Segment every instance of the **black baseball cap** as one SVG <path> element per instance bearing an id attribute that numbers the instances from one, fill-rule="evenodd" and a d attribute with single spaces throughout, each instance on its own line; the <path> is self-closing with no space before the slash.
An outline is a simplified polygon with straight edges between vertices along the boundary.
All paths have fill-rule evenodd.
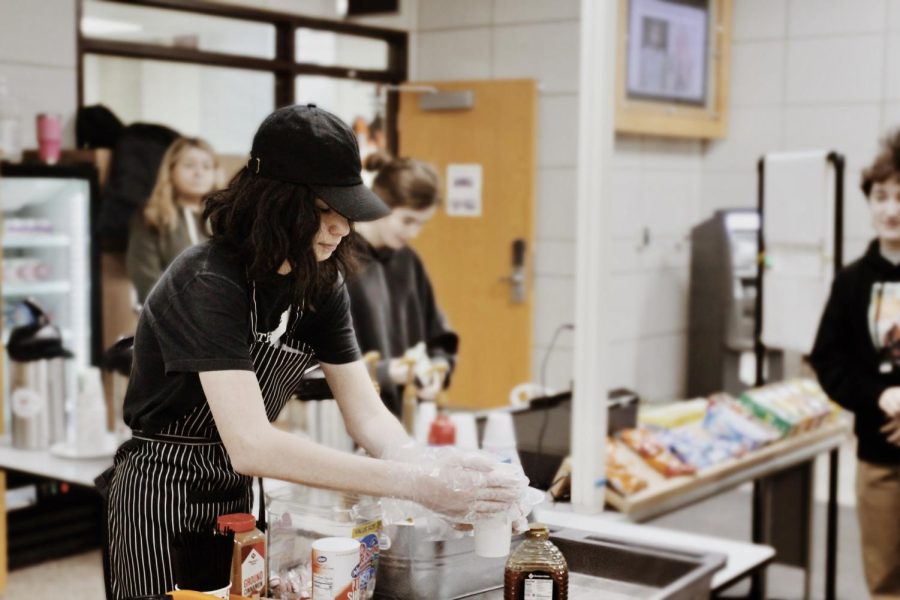
<path id="1" fill-rule="evenodd" d="M 362 168 L 357 139 L 351 128 L 338 117 L 312 104 L 287 106 L 276 110 L 263 121 L 254 137 L 248 169 L 259 176 L 287 182 L 305 185 L 332 208 L 352 221 L 371 221 L 388 215 L 391 209 L 364 184 L 360 175 Z"/>

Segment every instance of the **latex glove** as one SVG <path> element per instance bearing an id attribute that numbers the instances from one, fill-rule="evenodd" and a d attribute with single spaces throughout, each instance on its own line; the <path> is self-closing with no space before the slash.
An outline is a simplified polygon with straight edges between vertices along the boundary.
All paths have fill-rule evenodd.
<path id="1" fill-rule="evenodd" d="M 884 426 L 880 429 L 881 433 L 886 434 L 888 442 L 896 446 L 900 447 L 900 415 L 894 417 Z"/>
<path id="2" fill-rule="evenodd" d="M 409 379 L 410 367 L 407 363 L 400 359 L 390 359 L 388 367 L 388 375 L 393 383 L 399 386 L 405 385 Z"/>
<path id="3" fill-rule="evenodd" d="M 411 500 L 456 523 L 473 523 L 479 516 L 509 511 L 518 501 L 527 485 L 527 477 L 499 469 L 500 463 L 488 455 L 471 451 L 463 451 L 453 447 L 424 448 L 416 445 L 406 445 L 401 447 L 387 449 L 382 457 L 394 462 L 391 476 L 396 485 L 398 496 Z"/>
<path id="4" fill-rule="evenodd" d="M 900 415 L 900 387 L 889 387 L 881 395 L 879 399 L 879 407 L 886 413 L 888 417 L 894 418 Z"/>

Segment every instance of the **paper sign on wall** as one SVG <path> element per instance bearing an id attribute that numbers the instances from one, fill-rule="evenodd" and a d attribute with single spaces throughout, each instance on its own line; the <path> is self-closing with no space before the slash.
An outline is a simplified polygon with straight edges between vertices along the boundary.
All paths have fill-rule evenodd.
<path id="1" fill-rule="evenodd" d="M 446 208 L 448 216 L 457 217 L 480 217 L 482 213 L 482 166 L 478 164 L 452 164 L 447 166 L 447 197 Z"/>

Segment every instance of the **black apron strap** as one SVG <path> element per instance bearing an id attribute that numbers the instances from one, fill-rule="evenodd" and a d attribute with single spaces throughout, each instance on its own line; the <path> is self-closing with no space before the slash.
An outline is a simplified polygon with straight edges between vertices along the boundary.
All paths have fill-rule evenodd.
<path id="1" fill-rule="evenodd" d="M 265 533 L 267 529 L 266 515 L 265 500 L 263 478 L 258 476 L 259 499 L 258 512 L 257 527 L 261 532 Z"/>

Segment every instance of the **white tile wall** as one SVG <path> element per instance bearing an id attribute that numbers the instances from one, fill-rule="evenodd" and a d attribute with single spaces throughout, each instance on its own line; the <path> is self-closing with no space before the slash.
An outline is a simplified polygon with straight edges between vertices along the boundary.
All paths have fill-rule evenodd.
<path id="1" fill-rule="evenodd" d="M 536 277 L 549 276 L 565 276 L 574 277 L 575 271 L 576 250 L 574 241 L 555 241 L 537 239 L 534 258 L 534 272 Z"/>
<path id="2" fill-rule="evenodd" d="M 577 137 L 579 132 L 578 123 L 578 94 L 567 94 L 565 95 L 541 95 L 539 99 L 538 150 L 538 163 L 540 167 L 574 167 L 577 162 Z"/>
<path id="3" fill-rule="evenodd" d="M 713 140 L 708 143 L 704 157 L 704 168 L 708 170 L 755 170 L 758 159 L 765 153 L 781 149 L 784 128 L 783 121 L 783 109 L 779 106 L 761 108 L 734 108 L 730 111 L 728 136 L 720 140 Z"/>
<path id="4" fill-rule="evenodd" d="M 884 95 L 886 100 L 895 100 L 900 99 L 900 73 L 897 72 L 900 70 L 900 32 L 892 32 L 887 35 L 886 45 L 885 60 Z"/>
<path id="5" fill-rule="evenodd" d="M 462 30 L 431 32 L 420 32 L 417 36 L 417 72 L 413 74 L 413 79 L 426 80 L 449 80 L 486 79 L 491 77 L 491 39 L 492 33 L 490 27 Z"/>
<path id="6" fill-rule="evenodd" d="M 498 24 L 524 23 L 522 22 L 539 23 L 549 21 L 564 20 L 577 21 L 580 11 L 580 0 L 494 0 L 494 21 Z"/>
<path id="7" fill-rule="evenodd" d="M 614 143 L 614 150 L 613 155 L 614 171 L 618 172 L 624 169 L 630 169 L 639 168 L 641 164 L 642 143 L 643 139 L 641 136 L 626 134 L 617 134 Z"/>
<path id="8" fill-rule="evenodd" d="M 612 343 L 685 332 L 687 328 L 687 269 L 661 269 L 656 271 L 621 274 L 614 274 L 609 281 L 610 288 L 609 295 L 610 304 L 609 313 L 612 317 L 609 321 L 609 338 Z"/>
<path id="9" fill-rule="evenodd" d="M 676 169 L 699 171 L 701 163 L 703 145 L 699 140 L 678 138 L 646 137 L 642 139 L 641 168 L 645 170 L 654 170 L 663 169 L 667 170 Z"/>
<path id="10" fill-rule="evenodd" d="M 610 350 L 610 368 L 608 372 L 610 386 L 623 386 L 636 390 L 645 401 L 663 401 L 683 398 L 686 381 L 686 355 L 687 337 L 682 334 L 670 335 L 613 343 Z"/>
<path id="11" fill-rule="evenodd" d="M 880 126 L 881 108 L 875 103 L 863 105 L 826 107 L 812 106 L 790 106 L 785 109 L 784 118 L 785 127 L 784 136 L 784 150 L 825 149 L 836 150 L 844 154 L 849 162 L 860 163 L 870 161 L 877 150 L 878 139 L 881 135 Z"/>
<path id="12" fill-rule="evenodd" d="M 579 27 L 576 21 L 535 25 L 501 27 L 494 30 L 494 63 L 493 76 L 497 78 L 532 78 L 537 79 L 542 93 L 574 92 L 578 90 L 578 77 Z"/>
<path id="13" fill-rule="evenodd" d="M 882 93 L 884 38 L 877 35 L 807 39 L 793 39 L 788 42 L 787 63 L 787 102 L 793 104 L 821 104 L 849 102 L 880 101 Z"/>
<path id="14" fill-rule="evenodd" d="M 733 45 L 731 57 L 731 89 L 730 100 L 732 108 L 741 107 L 780 104 L 784 100 L 785 86 L 785 57 L 786 43 L 782 40 L 737 43 Z"/>
<path id="15" fill-rule="evenodd" d="M 642 181 L 641 192 L 644 226 L 648 228 L 651 236 L 675 236 L 684 235 L 695 222 L 699 208 L 701 180 L 699 172 L 659 171 L 649 176 L 645 176 Z"/>
<path id="16" fill-rule="evenodd" d="M 16 0 L 3 0 L 0 4 L 0 61 L 16 62 L 34 65 L 74 67 L 76 63 L 75 56 L 75 0 L 43 0 L 39 2 Z"/>
<path id="17" fill-rule="evenodd" d="M 893 31 L 900 30 L 900 0 L 887 0 L 887 11 L 886 26 L 888 30 Z"/>
<path id="18" fill-rule="evenodd" d="M 610 272 L 614 274 L 631 274 L 639 272 L 657 272 L 662 270 L 685 269 L 689 266 L 690 252 L 689 231 L 677 236 L 665 235 L 650 235 L 647 243 L 639 236 L 632 239 L 623 239 L 611 241 L 608 245 Z"/>
<path id="19" fill-rule="evenodd" d="M 900 128 L 900 102 L 896 101 L 888 101 L 883 104 L 880 132 L 885 133 Z"/>
<path id="20" fill-rule="evenodd" d="M 887 8 L 885 0 L 817 0 L 791 0 L 789 4 L 788 21 L 788 36 L 825 35 L 847 33 L 866 33 L 884 31 Z"/>
<path id="21" fill-rule="evenodd" d="M 570 323 L 574 321 L 574 297 L 575 285 L 573 277 L 561 276 L 536 276 L 534 291 L 534 310 L 533 337 L 535 345 L 548 345 L 556 328 L 563 323 Z"/>
<path id="22" fill-rule="evenodd" d="M 642 193 L 642 181 L 644 174 L 637 170 L 614 170 L 612 174 L 612 186 L 608 208 L 610 238 L 614 240 L 626 240 L 637 241 L 644 226 L 644 197 Z"/>
<path id="23" fill-rule="evenodd" d="M 748 170 L 723 172 L 709 171 L 703 173 L 701 188 L 701 205 L 699 211 L 698 222 L 710 217 L 715 211 L 730 208 L 757 207 L 757 176 L 754 168 L 753 172 Z"/>
<path id="24" fill-rule="evenodd" d="M 444 0 L 418 0 L 418 27 L 420 31 L 444 28 L 457 28 L 490 25 L 492 18 L 491 3 L 483 0 L 455 0 L 448 2 Z"/>
<path id="25" fill-rule="evenodd" d="M 542 240 L 569 241 L 574 241 L 575 237 L 576 216 L 577 172 L 572 166 L 563 168 L 543 168 L 539 170 L 538 177 L 536 217 L 536 230 L 537 238 Z"/>
<path id="26" fill-rule="evenodd" d="M 735 41 L 784 37 L 786 31 L 787 11 L 787 0 L 735 0 L 733 4 L 734 9 L 733 20 L 733 37 Z"/>
<path id="27" fill-rule="evenodd" d="M 571 388 L 574 355 L 571 349 L 571 340 L 572 332 L 566 331 L 560 334 L 559 343 L 551 349 L 547 346 L 534 346 L 532 353 L 532 376 L 534 381 L 541 383 L 554 390 L 559 391 Z M 541 370 L 546 359 L 546 370 Z M 541 381 L 544 372 L 545 381 Z"/>
<path id="28" fill-rule="evenodd" d="M 0 77 L 6 78 L 11 91 L 16 95 L 20 106 L 21 128 L 23 148 L 37 148 L 35 124 L 36 115 L 44 112 L 61 114 L 64 122 L 63 139 L 63 147 L 73 147 L 75 143 L 74 126 L 74 119 L 77 108 L 77 99 L 76 94 L 77 80 L 75 70 L 71 68 L 47 67 L 0 62 Z"/>

